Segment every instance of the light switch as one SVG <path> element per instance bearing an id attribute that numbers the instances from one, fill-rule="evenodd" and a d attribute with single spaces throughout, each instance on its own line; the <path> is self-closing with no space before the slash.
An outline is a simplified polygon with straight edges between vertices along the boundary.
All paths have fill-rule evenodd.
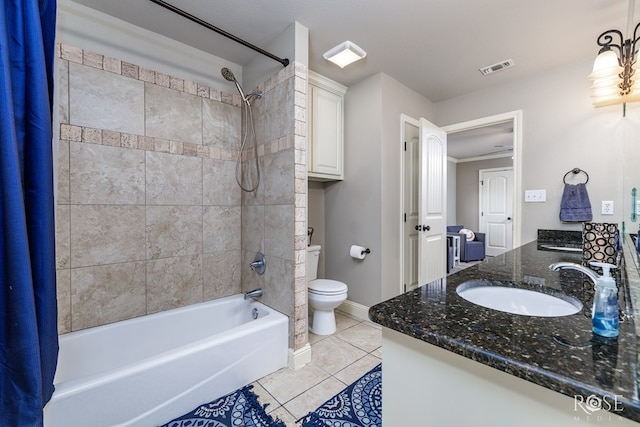
<path id="1" fill-rule="evenodd" d="M 525 193 L 525 202 L 545 202 L 546 200 L 546 190 L 542 189 L 540 190 L 526 190 Z"/>

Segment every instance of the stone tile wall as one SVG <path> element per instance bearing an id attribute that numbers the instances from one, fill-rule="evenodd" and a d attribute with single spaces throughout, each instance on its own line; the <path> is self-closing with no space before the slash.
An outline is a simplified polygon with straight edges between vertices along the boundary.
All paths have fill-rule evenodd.
<path id="1" fill-rule="evenodd" d="M 242 107 L 240 95 L 228 93 L 64 44 L 58 46 L 60 134 L 56 223 L 59 321 L 59 333 L 78 330 L 242 292 L 262 285 L 265 289 L 264 302 L 291 317 L 291 347 L 299 348 L 306 344 L 306 284 L 304 280 L 304 245 L 306 209 L 305 122 L 306 68 L 294 63 L 258 87 L 264 98 L 253 101 L 259 157 L 264 179 L 257 193 L 242 193 L 235 181 L 235 161 L 241 143 Z M 266 254 L 268 266 L 265 276 L 258 277 L 247 267 L 258 249 Z M 254 151 L 242 155 L 250 162 Z"/>
<path id="2" fill-rule="evenodd" d="M 290 348 L 300 349 L 308 342 L 307 325 L 307 295 L 305 266 L 306 260 L 306 196 L 307 188 L 306 165 L 306 98 L 307 76 L 306 68 L 296 63 L 293 78 L 279 75 L 257 88 L 265 94 L 254 110 L 255 131 L 258 138 L 258 154 L 264 181 L 256 192 L 242 192 L 242 262 L 243 292 L 259 287 L 264 289 L 263 302 L 290 316 Z M 264 275 L 259 276 L 247 267 L 258 251 L 265 253 L 267 269 Z M 251 155 L 246 160 L 247 164 L 256 160 Z"/>

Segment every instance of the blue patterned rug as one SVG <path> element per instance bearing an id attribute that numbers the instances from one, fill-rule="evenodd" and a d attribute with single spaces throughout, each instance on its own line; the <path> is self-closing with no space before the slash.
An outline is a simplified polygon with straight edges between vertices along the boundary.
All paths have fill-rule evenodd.
<path id="1" fill-rule="evenodd" d="M 342 391 L 330 399 L 317 409 L 302 418 L 302 427 L 382 427 L 382 380 L 381 363 L 373 369 Z"/>
<path id="2" fill-rule="evenodd" d="M 279 418 L 274 421 L 272 417 L 266 413 L 265 408 L 258 402 L 257 397 L 252 390 L 253 385 L 249 385 L 209 403 L 200 406 L 191 412 L 173 420 L 161 427 L 287 427 Z"/>

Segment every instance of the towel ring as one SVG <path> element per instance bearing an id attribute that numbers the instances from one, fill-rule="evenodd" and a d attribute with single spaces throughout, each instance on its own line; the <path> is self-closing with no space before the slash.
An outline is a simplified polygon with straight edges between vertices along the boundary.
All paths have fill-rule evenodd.
<path id="1" fill-rule="evenodd" d="M 574 168 L 566 173 L 563 178 L 563 183 L 566 184 L 567 184 L 566 180 L 567 176 L 571 173 L 576 174 L 576 175 L 582 172 L 583 173 L 586 175 L 586 180 L 584 183 L 584 184 L 588 183 L 589 179 L 589 176 L 587 172 L 578 168 Z"/>

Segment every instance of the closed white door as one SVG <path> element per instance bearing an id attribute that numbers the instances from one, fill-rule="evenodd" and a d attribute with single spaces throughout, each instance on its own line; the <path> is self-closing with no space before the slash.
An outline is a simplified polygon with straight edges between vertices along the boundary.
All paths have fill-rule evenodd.
<path id="1" fill-rule="evenodd" d="M 446 163 L 447 147 L 446 132 L 421 117 L 420 122 L 420 132 L 419 155 L 420 159 L 419 172 L 419 220 L 416 229 L 419 233 L 418 242 L 419 259 L 418 266 L 418 281 L 421 286 L 446 276 L 446 180 Z"/>
<path id="2" fill-rule="evenodd" d="M 480 202 L 481 206 L 480 223 L 480 231 L 486 233 L 485 250 L 487 256 L 497 256 L 513 248 L 513 168 L 480 170 Z"/>

